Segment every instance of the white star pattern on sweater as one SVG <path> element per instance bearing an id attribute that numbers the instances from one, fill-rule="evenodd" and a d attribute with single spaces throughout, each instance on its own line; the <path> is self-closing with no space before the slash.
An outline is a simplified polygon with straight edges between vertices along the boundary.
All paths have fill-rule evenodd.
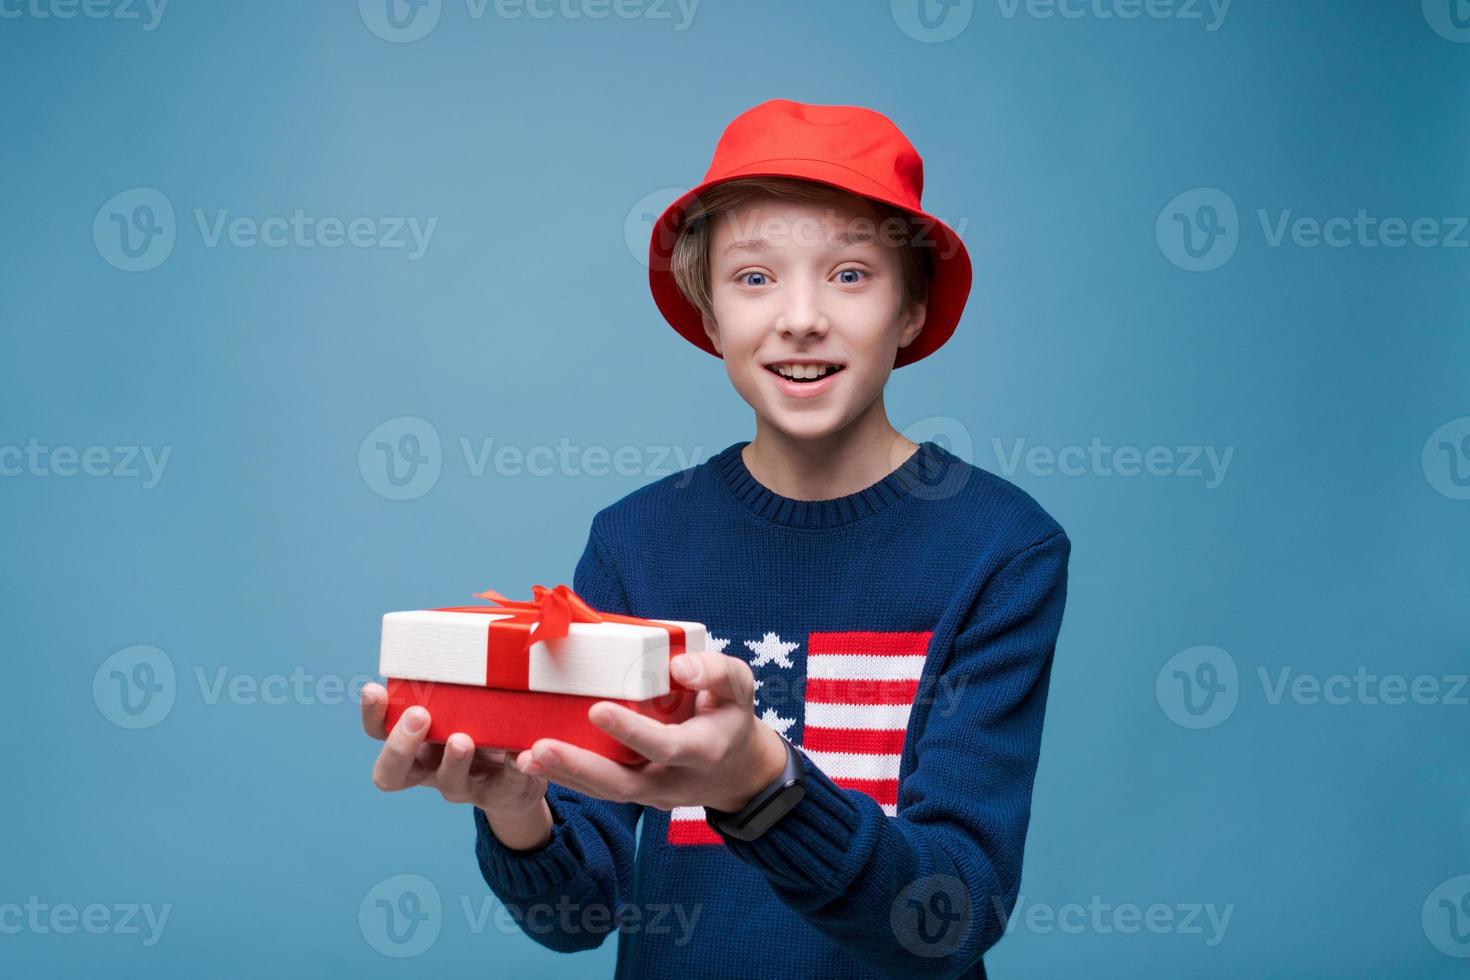
<path id="1" fill-rule="evenodd" d="M 760 720 L 775 730 L 785 738 L 787 730 L 794 723 L 795 718 L 782 718 L 773 708 L 767 708 L 761 716 Z"/>
<path id="2" fill-rule="evenodd" d="M 712 634 L 707 634 L 707 644 L 710 648 L 711 652 L 723 653 L 730 639 L 716 637 Z"/>
<path id="3" fill-rule="evenodd" d="M 766 632 L 759 642 L 746 640 L 745 645 L 757 656 L 750 666 L 759 667 L 774 661 L 779 667 L 792 668 L 794 664 L 787 654 L 799 647 L 799 643 L 782 641 L 776 632 Z"/>

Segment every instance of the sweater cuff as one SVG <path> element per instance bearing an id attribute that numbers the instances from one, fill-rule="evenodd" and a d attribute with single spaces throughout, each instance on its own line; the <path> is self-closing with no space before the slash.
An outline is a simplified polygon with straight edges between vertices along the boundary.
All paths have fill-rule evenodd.
<path id="1" fill-rule="evenodd" d="M 796 891 L 820 891 L 839 890 L 844 887 L 850 874 L 845 867 L 864 820 L 864 812 L 854 795 L 838 786 L 803 755 L 806 771 L 804 796 L 792 809 L 754 841 L 745 841 L 720 833 L 721 837 L 733 855 L 762 872 L 773 885 Z"/>
<path id="2" fill-rule="evenodd" d="M 540 849 L 527 851 L 513 850 L 496 838 L 482 810 L 477 806 L 471 807 L 477 832 L 476 853 L 482 873 L 494 892 L 505 901 L 529 901 L 557 892 L 580 873 L 582 862 L 569 846 L 567 825 L 552 796 L 549 792 L 546 799 L 553 821 L 550 841 Z"/>

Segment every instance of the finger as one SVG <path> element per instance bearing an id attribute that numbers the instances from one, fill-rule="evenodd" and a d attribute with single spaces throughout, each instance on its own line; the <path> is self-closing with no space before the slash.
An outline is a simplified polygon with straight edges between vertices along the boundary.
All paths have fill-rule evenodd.
<path id="1" fill-rule="evenodd" d="M 507 754 L 500 762 L 491 766 L 487 776 L 500 778 L 507 787 L 524 787 L 530 798 L 539 800 L 545 797 L 549 781 L 546 776 L 523 772 L 516 764 L 514 754 Z"/>
<path id="2" fill-rule="evenodd" d="M 592 799 L 606 800 L 610 802 L 621 803 L 636 802 L 618 797 L 608 795 L 606 791 L 598 787 L 583 783 L 562 774 L 548 774 L 539 778 Z"/>
<path id="3" fill-rule="evenodd" d="M 576 783 L 579 791 L 605 799 L 620 801 L 629 801 L 641 798 L 647 787 L 647 778 L 642 771 L 617 763 L 589 750 L 554 739 L 539 739 L 530 750 L 531 774 L 538 774 L 536 768 L 543 770 L 545 778 L 558 782 L 570 780 Z"/>
<path id="4" fill-rule="evenodd" d="M 563 773 L 543 773 L 537 776 L 535 772 L 541 772 L 540 767 L 533 767 L 534 772 L 525 775 L 540 779 L 548 783 L 554 783 L 564 788 L 594 799 L 605 799 L 615 802 L 627 802 L 608 795 L 606 790 L 577 780 Z"/>
<path id="5" fill-rule="evenodd" d="M 743 660 L 723 654 L 708 652 L 688 652 L 672 659 L 670 668 L 673 679 L 691 689 L 708 691 L 721 701 L 749 706 L 753 703 L 754 679 L 749 666 Z"/>
<path id="6" fill-rule="evenodd" d="M 508 757 L 506 763 L 509 769 L 524 777 L 539 779 L 546 783 L 552 783 L 594 799 L 607 799 L 616 801 L 604 787 L 596 786 L 579 780 L 561 771 L 551 772 L 532 760 L 532 750 L 528 749 Z"/>
<path id="7" fill-rule="evenodd" d="M 360 704 L 363 728 L 369 736 L 381 740 L 386 737 L 386 728 L 387 692 L 384 686 L 374 683 L 368 683 L 361 688 Z"/>
<path id="8" fill-rule="evenodd" d="M 479 763 L 484 767 L 488 774 L 496 775 L 504 773 L 516 779 L 524 779 L 526 776 L 518 766 L 516 760 L 516 753 L 505 750 L 495 750 L 496 755 L 482 755 L 483 762 Z"/>
<path id="9" fill-rule="evenodd" d="M 550 738 L 539 740 L 534 747 L 535 755 L 532 748 L 508 753 L 506 761 L 507 766 L 517 772 L 543 779 L 552 779 L 553 771 L 547 767 L 553 765 L 560 766 L 561 752 L 567 744 Z M 584 784 L 576 783 L 566 772 L 559 769 L 555 773 L 556 781 L 565 786 L 570 786 L 581 791 L 592 788 Z M 554 748 L 559 753 L 557 763 L 551 763 L 544 750 Z M 538 754 L 541 761 L 536 760 Z"/>
<path id="10" fill-rule="evenodd" d="M 453 733 L 446 741 L 442 758 L 435 775 L 435 785 L 447 801 L 454 802 L 467 802 L 471 799 L 470 778 L 471 767 L 475 754 L 474 741 L 465 733 Z"/>
<path id="11" fill-rule="evenodd" d="M 588 717 L 597 726 L 650 761 L 666 765 L 687 764 L 693 760 L 688 741 L 688 730 L 679 724 L 667 725 L 642 715 L 624 706 L 609 702 L 598 702 L 589 708 Z"/>
<path id="12" fill-rule="evenodd" d="M 412 706 L 406 710 L 387 737 L 382 750 L 374 766 L 373 781 L 380 790 L 389 791 L 405 788 L 417 781 L 410 779 L 418 749 L 423 743 L 429 728 L 429 713 L 421 706 Z"/>

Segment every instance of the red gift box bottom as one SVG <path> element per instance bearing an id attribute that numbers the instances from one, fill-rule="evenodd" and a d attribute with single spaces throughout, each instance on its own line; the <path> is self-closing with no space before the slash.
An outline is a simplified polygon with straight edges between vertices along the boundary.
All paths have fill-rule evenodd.
<path id="1" fill-rule="evenodd" d="M 662 723 L 675 724 L 693 717 L 697 692 L 675 686 L 669 695 L 642 701 L 483 687 L 470 685 L 388 678 L 387 728 L 391 731 L 406 708 L 419 704 L 429 710 L 431 721 L 426 741 L 442 743 L 456 731 L 470 736 L 477 747 L 493 747 L 518 751 L 529 748 L 537 738 L 552 737 L 587 749 L 619 763 L 637 764 L 645 758 L 592 723 L 587 716 L 589 706 L 603 700 L 619 704 Z"/>

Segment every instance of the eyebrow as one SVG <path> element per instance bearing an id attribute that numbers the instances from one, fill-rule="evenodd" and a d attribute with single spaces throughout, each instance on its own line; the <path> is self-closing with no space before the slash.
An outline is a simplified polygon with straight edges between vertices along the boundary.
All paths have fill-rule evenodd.
<path id="1" fill-rule="evenodd" d="M 724 249 L 722 254 L 727 254 L 738 251 L 744 251 L 758 253 L 763 253 L 769 250 L 769 243 L 766 238 L 739 240 L 730 244 Z M 850 231 L 837 236 L 833 246 L 838 248 L 862 244 L 870 244 L 876 242 L 876 236 L 870 232 L 856 231 Z"/>

